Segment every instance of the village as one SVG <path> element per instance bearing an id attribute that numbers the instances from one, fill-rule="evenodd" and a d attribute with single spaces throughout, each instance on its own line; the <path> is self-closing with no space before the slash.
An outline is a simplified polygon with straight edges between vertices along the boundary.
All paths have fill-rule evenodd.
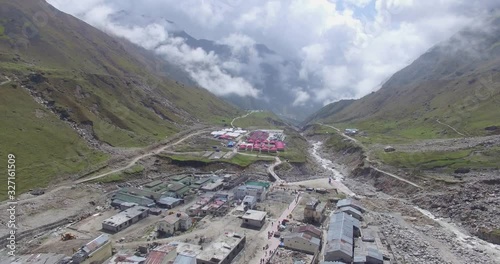
<path id="1" fill-rule="evenodd" d="M 343 192 L 339 182 L 331 178 L 289 183 L 281 179 L 269 169 L 266 173 L 247 173 L 223 171 L 207 172 L 186 172 L 162 175 L 149 181 L 134 181 L 112 186 L 106 191 L 105 206 L 96 206 L 96 212 L 88 217 L 58 228 L 48 233 L 43 239 L 39 248 L 60 250 L 20 256 L 14 263 L 106 263 L 110 264 L 125 263 L 149 264 L 170 263 L 224 264 L 229 263 L 326 263 L 363 263 L 374 264 L 391 263 L 387 243 L 380 232 L 366 221 L 370 214 L 356 199 Z M 212 155 L 226 149 L 232 153 L 238 151 L 246 153 L 279 153 L 285 151 L 286 137 L 281 130 L 258 130 L 250 132 L 239 129 L 224 129 L 209 134 L 223 143 L 224 147 L 213 147 Z"/>

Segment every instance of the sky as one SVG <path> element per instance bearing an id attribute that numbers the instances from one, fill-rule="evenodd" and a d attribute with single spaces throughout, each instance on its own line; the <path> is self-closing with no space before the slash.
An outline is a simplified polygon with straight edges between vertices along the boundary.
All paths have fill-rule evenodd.
<path id="1" fill-rule="evenodd" d="M 465 0 L 287 0 L 280 1 L 264 0 L 140 0 L 47 0 L 51 4 L 62 11 L 71 14 L 108 33 L 124 37 L 145 48 L 150 49 L 183 67 L 198 84 L 217 95 L 231 95 L 257 97 L 263 92 L 255 84 L 258 75 L 251 78 L 238 75 L 238 71 L 245 71 L 263 61 L 276 58 L 259 57 L 253 45 L 257 43 L 264 44 L 283 58 L 298 62 L 298 78 L 312 85 L 289 87 L 290 92 L 295 96 L 294 105 L 315 104 L 326 104 L 340 99 L 359 98 L 376 90 L 393 74 L 408 65 L 434 45 L 445 40 L 464 27 L 474 24 L 480 16 L 485 15 L 491 8 L 498 8 L 500 2 L 496 0 L 471 1 Z M 222 59 L 216 54 L 189 47 L 182 38 L 171 37 L 168 33 L 179 29 L 184 30 L 194 37 L 213 40 L 230 46 L 233 57 Z M 254 60 L 242 63 L 239 59 L 242 51 L 254 56 Z M 122 12 L 121 20 L 129 23 L 119 23 L 112 17 Z M 175 26 L 166 21 L 175 21 Z M 287 70 L 286 74 L 297 74 Z"/>

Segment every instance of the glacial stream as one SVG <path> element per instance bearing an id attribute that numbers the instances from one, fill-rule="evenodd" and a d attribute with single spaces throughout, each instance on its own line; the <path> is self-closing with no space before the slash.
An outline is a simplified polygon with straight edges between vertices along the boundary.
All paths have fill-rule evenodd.
<path id="1" fill-rule="evenodd" d="M 428 211 L 415 206 L 413 207 L 427 217 L 438 223 L 440 226 L 456 235 L 456 240 L 463 245 L 467 247 L 479 249 L 500 259 L 500 246 L 485 241 L 473 236 L 468 235 L 462 231 L 458 227 L 451 223 L 447 222 L 442 219 L 438 218 Z M 342 183 L 345 177 L 341 172 L 334 168 L 334 163 L 330 160 L 324 158 L 318 153 L 323 143 L 319 141 L 312 143 L 312 149 L 311 154 L 324 169 L 332 172 L 333 178 L 332 182 L 339 190 L 344 192 L 350 196 L 355 196 L 355 193 Z"/>

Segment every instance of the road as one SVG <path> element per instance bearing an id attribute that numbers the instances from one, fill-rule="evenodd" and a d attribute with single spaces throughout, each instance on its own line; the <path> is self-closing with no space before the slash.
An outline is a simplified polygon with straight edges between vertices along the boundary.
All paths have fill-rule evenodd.
<path id="1" fill-rule="evenodd" d="M 250 110 L 247 114 L 237 117 L 234 118 L 231 122 L 231 127 L 234 128 L 236 127 L 233 124 L 234 121 L 241 118 L 244 118 L 255 112 L 257 112 L 257 110 Z"/>
<path id="2" fill-rule="evenodd" d="M 436 119 L 436 122 L 440 124 L 448 127 L 454 131 L 458 134 L 465 137 L 468 136 L 464 134 L 458 131 L 458 130 L 451 126 L 442 122 L 438 119 Z"/>
<path id="3" fill-rule="evenodd" d="M 282 162 L 279 157 L 275 157 L 275 162 L 267 168 L 268 173 L 275 179 L 275 183 L 282 183 L 285 182 L 281 179 L 279 177 L 274 171 L 275 167 L 282 163 Z"/>
<path id="4" fill-rule="evenodd" d="M 160 153 L 166 149 L 175 146 L 192 137 L 198 135 L 205 133 L 207 133 L 207 130 L 202 130 L 197 132 L 189 134 L 183 137 L 174 143 L 168 144 L 152 150 L 144 154 L 138 156 L 134 158 L 126 165 L 108 172 L 104 173 L 94 176 L 88 178 L 82 179 L 75 181 L 75 183 L 81 183 L 90 181 L 101 178 L 105 176 L 125 170 L 132 167 L 133 166 L 140 160 Z"/>
<path id="5" fill-rule="evenodd" d="M 1 81 L 0 86 L 7 84 L 11 82 L 11 80 L 8 76 L 4 76 L 7 80 L 7 81 L 2 82 Z"/>
<path id="6" fill-rule="evenodd" d="M 401 177 L 389 172 L 383 170 L 376 167 L 370 162 L 370 158 L 368 156 L 368 152 L 366 152 L 367 158 L 366 156 L 366 160 L 370 165 L 370 167 L 379 172 L 396 179 L 409 184 L 415 187 L 422 189 L 423 188 L 419 185 L 415 183 Z M 359 141 L 358 140 L 346 135 L 340 131 L 341 130 L 333 126 L 319 123 L 317 124 L 321 125 L 335 129 L 341 136 L 352 141 L 365 150 L 368 149 Z"/>

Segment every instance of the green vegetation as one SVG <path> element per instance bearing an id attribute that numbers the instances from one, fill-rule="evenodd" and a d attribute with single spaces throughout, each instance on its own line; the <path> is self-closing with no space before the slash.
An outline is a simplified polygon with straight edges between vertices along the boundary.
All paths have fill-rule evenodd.
<path id="1" fill-rule="evenodd" d="M 16 187 L 19 194 L 37 187 L 46 187 L 49 183 L 66 178 L 70 175 L 82 173 L 106 161 L 108 156 L 102 153 L 89 149 L 74 131 L 50 112 L 35 102 L 26 91 L 20 88 L 15 89 L 9 86 L 2 86 L 0 90 L 0 112 L 4 113 L 0 125 L 0 137 L 2 141 L 0 151 L 0 157 L 6 157 L 10 152 L 16 156 Z M 6 190 L 0 190 L 0 200 L 6 199 Z"/>
<path id="2" fill-rule="evenodd" d="M 125 181 L 125 177 L 124 177 L 123 173 L 119 172 L 120 173 L 114 173 L 103 177 L 98 179 L 93 180 L 92 182 L 108 183 L 117 182 L 121 182 Z"/>
<path id="3" fill-rule="evenodd" d="M 0 36 L 3 36 L 5 32 L 5 29 L 3 25 L 1 23 L 0 26 Z"/>
<path id="4" fill-rule="evenodd" d="M 252 113 L 246 117 L 237 119 L 232 124 L 237 127 L 248 128 L 272 129 L 278 129 L 283 127 L 287 125 L 278 117 L 278 116 L 271 112 L 265 111 L 260 112 L 256 112 Z"/>
<path id="5" fill-rule="evenodd" d="M 242 167 L 246 167 L 257 161 L 269 161 L 275 159 L 271 157 L 261 156 L 258 157 L 254 156 L 250 156 L 237 154 L 232 158 L 228 160 L 224 159 L 217 160 L 213 160 L 205 158 L 199 156 L 185 155 L 170 155 L 160 154 L 160 156 L 164 156 L 176 161 L 187 162 L 191 161 L 204 163 L 204 164 L 224 162 L 224 163 L 233 164 Z"/>
<path id="6" fill-rule="evenodd" d="M 498 168 L 500 161 L 500 149 L 498 147 L 483 151 L 472 149 L 448 152 L 396 152 L 387 153 L 380 151 L 375 153 L 376 158 L 381 160 L 387 164 L 403 168 L 423 170 L 427 170 L 445 168 L 448 170 L 453 170 L 459 168 Z"/>

